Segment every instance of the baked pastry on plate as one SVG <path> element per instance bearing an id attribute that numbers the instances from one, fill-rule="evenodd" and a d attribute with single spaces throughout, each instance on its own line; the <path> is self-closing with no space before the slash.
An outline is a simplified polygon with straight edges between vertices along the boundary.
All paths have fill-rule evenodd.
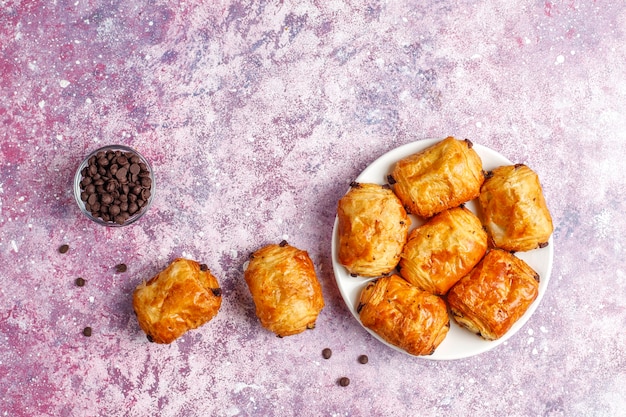
<path id="1" fill-rule="evenodd" d="M 421 290 L 410 284 L 396 274 L 383 277 L 369 283 L 361 292 L 357 310 L 363 325 L 377 334 L 383 339 L 389 343 L 400 348 L 413 355 L 431 355 L 447 335 L 450 324 L 446 304 L 440 297 Z"/>
<path id="2" fill-rule="evenodd" d="M 480 192 L 479 203 L 482 210 L 483 222 L 495 246 L 510 251 L 525 251 L 546 246 L 553 231 L 552 219 L 546 204 L 540 182 L 536 173 L 524 164 L 517 164 L 498 167 L 489 172 Z"/>
<path id="3" fill-rule="evenodd" d="M 324 306 L 322 290 L 317 278 L 313 264 L 307 252 L 289 245 L 284 241 L 279 244 L 268 245 L 253 253 L 245 271 L 244 276 L 256 307 L 256 314 L 263 327 L 282 337 L 300 333 L 307 329 L 314 329 L 317 317 Z"/>
<path id="4" fill-rule="evenodd" d="M 221 306 L 222 294 L 217 279 L 211 273 L 206 265 L 188 259 L 178 258 L 162 271 L 149 280 L 137 286 L 133 295 L 133 306 L 140 326 L 151 342 L 169 344 L 189 330 L 197 328 L 214 318 Z"/>
<path id="5" fill-rule="evenodd" d="M 476 267 L 449 290 L 447 297 L 452 316 L 458 324 L 481 336 L 487 340 L 495 340 L 503 336 L 526 311 L 538 295 L 539 275 L 522 260 L 509 252 L 498 249 L 491 249 Z"/>
<path id="6" fill-rule="evenodd" d="M 458 140 L 453 137 L 449 137 L 417 153 L 402 159 L 396 163 L 388 179 L 394 190 L 409 213 L 428 218 L 438 213 L 461 204 L 478 197 L 484 178 L 481 159 L 472 146 L 472 142 L 468 140 Z"/>
<path id="7" fill-rule="evenodd" d="M 464 207 L 456 207 L 437 214 L 426 223 L 412 231 L 404 248 L 399 265 L 399 271 L 401 276 L 420 289 L 439 295 L 445 294 L 457 281 L 470 272 L 473 267 L 481 260 L 487 250 L 488 238 L 479 219 L 471 211 Z"/>
<path id="8" fill-rule="evenodd" d="M 350 274 L 368 277 L 374 277 L 387 274 L 393 270 L 398 264 L 403 247 L 406 242 L 411 221 L 399 199 L 389 187 L 370 183 L 352 183 L 349 191 L 339 201 L 337 210 L 338 226 L 338 261 L 345 266 Z"/>

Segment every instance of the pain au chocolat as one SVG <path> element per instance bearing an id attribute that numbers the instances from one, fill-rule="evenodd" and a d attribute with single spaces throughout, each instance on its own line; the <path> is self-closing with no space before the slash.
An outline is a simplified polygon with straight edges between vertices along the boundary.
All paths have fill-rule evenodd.
<path id="1" fill-rule="evenodd" d="M 389 274 L 398 264 L 403 247 L 406 242 L 411 221 L 399 199 L 389 187 L 376 184 L 355 182 L 351 184 L 350 190 L 339 200 L 337 209 L 338 229 L 338 261 L 347 269 L 350 274 L 366 277 L 373 277 Z"/>
<path id="2" fill-rule="evenodd" d="M 399 271 L 402 277 L 420 289 L 439 295 L 445 294 L 457 281 L 470 272 L 473 267 L 481 260 L 487 250 L 488 238 L 478 217 L 465 207 L 456 207 L 437 214 L 424 224 L 410 232 L 407 244 L 404 248 L 399 265 Z"/>
<path id="3" fill-rule="evenodd" d="M 461 204 L 478 197 L 484 178 L 481 159 L 474 149 L 471 140 L 459 140 L 453 137 L 449 137 L 419 152 L 402 159 L 396 163 L 388 179 L 394 190 L 409 213 L 428 218 L 438 213 Z"/>
<path id="4" fill-rule="evenodd" d="M 255 305 L 257 315 L 263 327 L 271 331 L 280 337 L 298 334 L 307 329 L 313 329 L 319 314 L 324 306 L 322 291 L 314 269 L 314 265 L 307 252 L 292 246 L 284 241 L 279 244 L 271 244 L 261 248 L 252 254 L 244 275 Z"/>
<path id="5" fill-rule="evenodd" d="M 479 201 L 483 217 L 483 222 L 495 246 L 510 251 L 526 251 L 546 246 L 553 231 L 553 225 L 551 216 L 546 204 L 539 178 L 535 172 L 525 165 L 520 164 L 499 167 L 489 172 L 480 192 Z"/>
<path id="6" fill-rule="evenodd" d="M 509 252 L 498 249 L 491 249 L 473 270 L 450 289 L 447 295 L 447 300 L 453 319 L 460 325 L 488 340 L 496 340 L 503 336 L 526 311 L 538 295 L 539 275 L 527 264 L 522 260 Z"/>
<path id="7" fill-rule="evenodd" d="M 177 258 L 169 266 L 149 280 L 137 286 L 133 295 L 133 306 L 140 326 L 151 342 L 169 344 L 189 330 L 194 329 L 206 323 L 215 317 L 221 305 L 222 293 L 216 277 L 212 275 L 207 266 L 192 260 L 181 258 Z"/>
<path id="8" fill-rule="evenodd" d="M 431 355 L 445 338 L 449 329 L 450 321 L 445 303 L 440 297 L 421 290 L 394 274 L 389 276 L 383 277 L 369 283 L 361 292 L 357 310 L 363 325 L 377 334 L 387 342 L 413 355 Z"/>

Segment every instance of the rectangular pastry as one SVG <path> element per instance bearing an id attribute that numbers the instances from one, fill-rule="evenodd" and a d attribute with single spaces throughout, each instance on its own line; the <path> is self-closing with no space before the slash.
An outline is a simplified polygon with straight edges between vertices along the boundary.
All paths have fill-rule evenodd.
<path id="1" fill-rule="evenodd" d="M 538 295 L 539 275 L 526 263 L 509 252 L 498 249 L 491 249 L 473 270 L 450 289 L 447 295 L 447 299 L 453 319 L 460 325 L 488 340 L 494 340 L 503 336 L 526 311 Z"/>
<path id="2" fill-rule="evenodd" d="M 484 230 L 480 221 L 471 211 L 464 207 L 456 207 L 440 213 L 431 218 L 428 222 L 412 231 L 402 253 L 399 268 L 400 275 L 408 281 L 419 288 L 434 294 L 443 295 L 459 280 L 470 272 L 473 267 L 481 260 L 487 250 L 488 242 L 487 234 Z"/>
<path id="3" fill-rule="evenodd" d="M 392 271 L 398 264 L 403 247 L 406 242 L 411 221 L 399 199 L 389 187 L 376 184 L 364 183 L 352 183 L 349 191 L 339 201 L 337 210 L 338 226 L 338 261 L 347 269 L 350 274 L 368 277 L 374 277 L 386 274 Z"/>
<path id="4" fill-rule="evenodd" d="M 368 284 L 361 293 L 357 310 L 363 325 L 373 331 L 390 344 L 398 347 L 413 355 L 431 355 L 447 335 L 450 324 L 446 304 L 440 297 L 421 290 L 412 285 L 397 275 L 390 275 L 376 280 Z"/>
<path id="5" fill-rule="evenodd" d="M 452 137 L 448 137 L 440 142 L 397 162 L 388 178 L 394 190 L 409 213 L 428 218 L 438 213 L 478 197 L 484 178 L 481 159 L 474 149 L 471 140 L 459 140 Z"/>
<path id="6" fill-rule="evenodd" d="M 536 173 L 528 167 L 522 164 L 511 165 L 499 167 L 489 172 L 480 192 L 479 201 L 483 213 L 484 223 L 495 246 L 510 251 L 525 251 L 545 246 L 553 231 L 552 220 L 544 198 L 542 188 Z"/>

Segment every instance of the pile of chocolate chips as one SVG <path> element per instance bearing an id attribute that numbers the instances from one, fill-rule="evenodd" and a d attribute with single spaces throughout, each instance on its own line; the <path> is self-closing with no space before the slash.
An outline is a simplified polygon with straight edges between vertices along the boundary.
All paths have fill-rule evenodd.
<path id="1" fill-rule="evenodd" d="M 95 218 L 99 218 L 106 222 L 113 222 L 122 225 L 132 216 L 140 212 L 146 205 L 151 195 L 152 189 L 151 175 L 147 165 L 143 163 L 138 155 L 129 151 L 125 152 L 118 150 L 108 150 L 99 152 L 90 158 L 86 167 L 81 171 L 82 179 L 80 183 L 81 199 L 85 204 L 85 208 Z"/>

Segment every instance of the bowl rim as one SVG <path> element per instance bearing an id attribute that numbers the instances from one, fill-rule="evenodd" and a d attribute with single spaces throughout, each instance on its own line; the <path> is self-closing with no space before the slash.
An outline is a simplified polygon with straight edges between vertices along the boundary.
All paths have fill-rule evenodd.
<path id="1" fill-rule="evenodd" d="M 73 183 L 73 190 L 74 198 L 81 212 L 89 219 L 98 224 L 109 227 L 122 227 L 130 225 L 134 223 L 146 214 L 152 205 L 156 192 L 156 183 L 153 169 L 148 159 L 135 149 L 127 145 L 117 144 L 108 144 L 100 147 L 90 152 L 80 163 L 75 171 Z M 142 209 L 128 218 L 122 225 L 112 221 L 106 221 L 101 218 L 94 217 L 86 208 L 84 203 L 81 199 L 81 190 L 80 183 L 83 177 L 82 172 L 83 168 L 87 166 L 90 159 L 101 151 L 118 150 L 125 152 L 131 152 L 135 154 L 147 165 L 151 177 L 150 197 Z"/>

